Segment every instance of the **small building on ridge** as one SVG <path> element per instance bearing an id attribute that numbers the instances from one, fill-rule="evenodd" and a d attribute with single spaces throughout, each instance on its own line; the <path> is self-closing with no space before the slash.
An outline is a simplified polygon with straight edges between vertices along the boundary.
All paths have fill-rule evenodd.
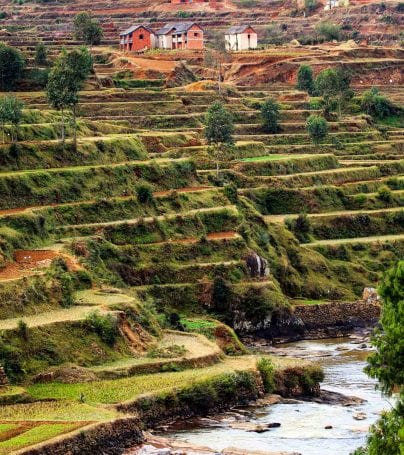
<path id="1" fill-rule="evenodd" d="M 164 49 L 204 49 L 204 31 L 198 24 L 191 22 L 180 22 L 178 23 L 168 23 L 156 32 L 157 38 L 157 47 Z"/>
<path id="2" fill-rule="evenodd" d="M 143 24 L 137 24 L 132 26 L 120 33 L 120 50 L 125 51 L 142 52 L 153 48 L 170 49 L 194 49 L 196 50 L 204 48 L 204 31 L 201 26 L 193 22 L 179 22 L 177 23 L 169 23 L 165 25 L 156 32 L 151 29 L 149 25 Z"/>
<path id="3" fill-rule="evenodd" d="M 238 51 L 254 49 L 258 48 L 258 36 L 256 31 L 249 25 L 231 26 L 225 33 L 225 40 L 226 50 L 231 51 Z"/>
<path id="4" fill-rule="evenodd" d="M 130 27 L 126 30 L 120 33 L 120 50 L 127 51 L 134 51 L 136 52 L 148 50 L 156 47 L 157 41 L 155 33 L 148 26 L 144 24 L 138 24 Z"/>

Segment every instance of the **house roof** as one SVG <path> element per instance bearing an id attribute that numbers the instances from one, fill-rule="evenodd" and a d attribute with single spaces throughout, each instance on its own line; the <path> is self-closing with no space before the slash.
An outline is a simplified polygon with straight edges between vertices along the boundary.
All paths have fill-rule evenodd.
<path id="1" fill-rule="evenodd" d="M 130 34 L 140 28 L 143 28 L 151 33 L 155 33 L 149 28 L 149 26 L 145 24 L 136 24 L 134 25 L 133 25 L 127 29 L 121 32 L 120 31 L 120 36 L 125 36 Z"/>
<path id="2" fill-rule="evenodd" d="M 255 32 L 254 28 L 247 24 L 248 25 L 245 25 L 233 26 L 226 30 L 225 34 L 228 35 L 236 34 L 240 34 L 244 32 L 246 29 L 251 28 Z"/>
<path id="3" fill-rule="evenodd" d="M 177 23 L 170 23 L 166 24 L 155 33 L 158 35 L 165 35 L 173 31 L 177 33 L 184 33 L 188 31 L 191 27 L 195 25 L 201 28 L 199 25 L 193 22 L 179 22 Z"/>

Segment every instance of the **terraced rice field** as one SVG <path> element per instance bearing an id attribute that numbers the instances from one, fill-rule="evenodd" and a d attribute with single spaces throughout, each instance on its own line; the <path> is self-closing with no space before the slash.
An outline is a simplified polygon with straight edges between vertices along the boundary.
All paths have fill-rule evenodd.
<path id="1" fill-rule="evenodd" d="M 337 300 L 357 300 L 364 286 L 376 284 L 381 272 L 403 253 L 404 225 L 404 134 L 398 125 L 384 127 L 351 113 L 330 124 L 330 134 L 324 143 L 314 145 L 305 131 L 306 117 L 317 110 L 307 95 L 284 83 L 233 87 L 222 99 L 235 120 L 235 148 L 220 162 L 220 180 L 216 176 L 216 164 L 203 135 L 205 112 L 219 96 L 213 88 L 194 91 L 187 88 L 90 89 L 81 94 L 77 151 L 73 147 L 70 130 L 64 148 L 58 142 L 59 116 L 47 106 L 44 92 L 16 92 L 25 102 L 25 120 L 19 129 L 18 159 L 7 156 L 0 170 L 0 236 L 7 247 L 0 258 L 0 331 L 18 346 L 29 346 L 23 359 L 25 371 L 34 380 L 27 390 L 36 399 L 53 401 L 0 407 L 0 454 L 5 454 L 96 422 L 114 419 L 119 413 L 106 406 L 137 398 L 140 394 L 174 388 L 182 381 L 189 385 L 202 378 L 256 367 L 256 357 L 232 359 L 223 356 L 243 352 L 229 328 L 205 318 L 211 312 L 229 311 L 226 307 L 212 308 L 213 283 L 219 276 L 246 305 L 247 317 L 258 318 L 252 310 L 267 311 L 267 307 L 253 297 L 262 293 L 273 308 L 286 308 L 299 298 L 318 301 L 330 296 Z M 257 105 L 270 96 L 281 103 L 281 133 L 264 134 Z M 119 334 L 112 350 L 94 312 L 101 318 L 119 320 Z M 266 275 L 257 276 L 250 272 L 246 258 L 258 252 L 269 261 Z M 60 364 L 79 363 L 76 381 L 55 381 Z M 148 357 L 147 352 L 155 345 L 160 349 L 184 347 L 174 357 Z M 170 324 L 200 333 L 183 335 L 161 329 Z M 303 233 L 297 222 L 305 212 L 310 227 Z M 147 188 L 147 197 L 140 198 L 140 187 Z M 0 144 L 1 151 L 8 151 L 11 144 Z M 201 321 L 186 317 L 203 314 Z M 384 92 L 395 92 L 389 85 Z M 72 289 L 78 292 L 69 300 Z"/>

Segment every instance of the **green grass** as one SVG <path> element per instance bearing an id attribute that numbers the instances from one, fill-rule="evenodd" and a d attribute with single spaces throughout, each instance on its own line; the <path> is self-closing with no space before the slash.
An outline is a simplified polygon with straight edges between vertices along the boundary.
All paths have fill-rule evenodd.
<path id="1" fill-rule="evenodd" d="M 8 432 L 8 431 L 13 429 L 18 428 L 19 425 L 15 423 L 0 423 L 0 436 L 1 438 L 1 434 L 4 433 Z"/>
<path id="2" fill-rule="evenodd" d="M 0 442 L 0 454 L 5 455 L 10 453 L 10 451 L 14 451 L 24 447 L 33 445 L 55 437 L 61 434 L 66 433 L 81 426 L 76 423 L 71 423 L 67 424 L 65 423 L 57 424 L 51 423 L 53 424 L 43 424 L 36 426 L 21 434 L 6 441 Z"/>
<path id="3" fill-rule="evenodd" d="M 10 405 L 0 407 L 0 421 L 28 421 L 57 421 L 64 422 L 69 421 L 74 422 L 101 421 L 105 421 L 113 419 L 117 417 L 117 412 L 111 408 L 96 407 L 76 401 L 59 400 L 61 401 L 40 401 L 32 403 Z"/>
<path id="4" fill-rule="evenodd" d="M 397 128 L 404 128 L 404 114 L 399 114 L 401 115 L 392 115 L 380 120 L 377 122 L 383 125 L 392 127 Z"/>
<path id="5" fill-rule="evenodd" d="M 297 299 L 293 301 L 294 306 L 295 305 L 315 305 L 327 303 L 327 302 L 323 300 L 307 299 Z"/>
<path id="6" fill-rule="evenodd" d="M 273 155 L 268 155 L 255 157 L 245 158 L 241 159 L 241 161 L 246 162 L 267 161 L 271 161 L 278 160 L 287 159 L 291 157 L 291 155 L 279 154 L 271 154 Z M 294 153 L 293 158 L 304 157 L 308 155 L 299 155 L 295 154 Z"/>
<path id="7" fill-rule="evenodd" d="M 34 384 L 28 387 L 28 390 L 35 399 L 43 399 L 50 398 L 60 400 L 64 399 L 76 401 L 80 398 L 80 394 L 84 394 L 85 401 L 90 404 L 112 404 L 135 399 L 142 394 L 149 393 L 191 384 L 197 380 L 208 379 L 223 373 L 241 369 L 247 369 L 253 367 L 254 363 L 250 358 L 245 358 L 236 360 L 230 359 L 218 364 L 201 370 L 196 369 L 179 372 L 171 372 L 167 373 L 143 375 L 120 379 L 80 384 L 64 384 L 60 383 L 38 384 Z"/>

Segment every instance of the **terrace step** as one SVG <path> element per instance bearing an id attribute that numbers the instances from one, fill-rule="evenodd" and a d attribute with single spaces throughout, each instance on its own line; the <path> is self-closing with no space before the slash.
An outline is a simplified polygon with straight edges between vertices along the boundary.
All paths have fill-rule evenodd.
<path id="1" fill-rule="evenodd" d="M 346 210 L 334 211 L 319 213 L 307 213 L 308 218 L 318 219 L 339 216 L 353 216 L 363 214 L 373 215 L 377 215 L 385 213 L 390 213 L 401 212 L 403 209 L 403 207 L 390 207 L 392 208 L 361 210 Z M 279 215 L 267 215 L 263 217 L 266 222 L 275 223 L 283 223 L 287 219 L 295 219 L 300 215 L 296 214 L 283 214 Z"/>
<path id="2" fill-rule="evenodd" d="M 113 379 L 121 377 L 129 377 L 137 374 L 154 373 L 160 372 L 170 365 L 174 364 L 178 367 L 187 368 L 191 367 L 195 368 L 215 364 L 220 360 L 223 354 L 218 345 L 210 341 L 202 335 L 171 331 L 165 331 L 161 340 L 156 344 L 156 348 L 161 350 L 174 346 L 179 346 L 185 349 L 184 354 L 178 357 L 163 358 L 155 357 L 156 358 L 147 357 L 129 358 L 98 366 L 89 368 L 99 379 Z"/>
<path id="3" fill-rule="evenodd" d="M 301 246 L 307 247 L 330 246 L 344 244 L 348 244 L 355 243 L 359 244 L 364 243 L 387 243 L 397 241 L 404 241 L 404 232 L 403 234 L 387 235 L 374 236 L 364 237 L 351 238 L 337 239 L 331 239 L 315 241 L 310 243 L 304 244 Z"/>
<path id="4" fill-rule="evenodd" d="M 29 328 L 40 327 L 53 324 L 71 322 L 83 320 L 90 314 L 96 310 L 102 314 L 112 314 L 117 313 L 106 310 L 103 306 L 95 307 L 97 306 L 74 306 L 67 309 L 52 311 L 47 311 L 46 313 L 30 316 L 23 316 L 19 318 L 0 320 L 0 330 L 14 330 L 18 328 L 20 321 L 23 321 Z"/>
<path id="5" fill-rule="evenodd" d="M 220 206 L 212 208 L 203 208 L 187 211 L 189 212 L 181 212 L 173 214 L 161 215 L 153 217 L 139 217 L 137 218 L 120 220 L 108 222 L 91 223 L 87 223 L 74 225 L 67 225 L 59 229 L 65 230 L 68 229 L 93 228 L 102 228 L 111 226 L 130 225 L 135 225 L 142 221 L 146 223 L 151 223 L 156 220 L 161 221 L 169 219 L 174 219 L 180 216 L 193 215 L 197 215 L 198 213 L 211 212 L 213 213 L 219 211 L 226 209 L 229 210 L 237 210 L 235 205 L 228 205 L 226 206 Z"/>

